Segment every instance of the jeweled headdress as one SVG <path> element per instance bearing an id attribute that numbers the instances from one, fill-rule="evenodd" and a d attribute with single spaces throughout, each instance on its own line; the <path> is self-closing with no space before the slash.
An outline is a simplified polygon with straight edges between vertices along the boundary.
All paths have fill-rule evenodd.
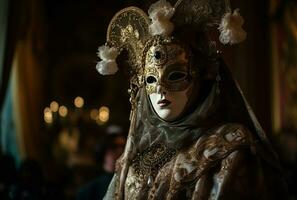
<path id="1" fill-rule="evenodd" d="M 179 45 L 184 45 L 180 41 L 176 43 L 173 36 L 175 31 L 185 27 L 189 27 L 194 30 L 205 30 L 209 27 L 217 26 L 220 32 L 220 41 L 224 44 L 235 44 L 245 40 L 246 34 L 242 28 L 243 20 L 237 9 L 232 13 L 229 0 L 178 0 L 173 6 L 165 0 L 161 0 L 150 6 L 148 11 L 148 15 L 140 9 L 136 7 L 128 7 L 118 12 L 112 19 L 108 27 L 107 34 L 107 43 L 99 48 L 98 56 L 103 60 L 98 63 L 96 67 L 99 73 L 103 75 L 110 75 L 116 73 L 118 70 L 116 59 L 121 52 L 126 51 L 128 56 L 129 71 L 131 72 L 130 86 L 132 109 L 135 103 L 134 98 L 138 88 L 142 86 L 144 82 L 144 66 L 147 58 L 147 53 L 153 45 L 157 48 L 151 57 L 155 63 L 160 63 L 165 60 L 170 54 L 170 50 L 161 47 L 173 42 Z"/>

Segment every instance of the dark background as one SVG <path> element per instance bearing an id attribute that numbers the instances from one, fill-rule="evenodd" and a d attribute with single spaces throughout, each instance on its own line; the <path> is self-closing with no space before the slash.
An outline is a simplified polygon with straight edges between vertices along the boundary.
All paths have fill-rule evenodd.
<path id="1" fill-rule="evenodd" d="M 66 198 L 73 198 L 77 188 L 96 176 L 97 165 L 93 158 L 94 151 L 106 133 L 106 128 L 114 124 L 121 126 L 124 134 L 128 134 L 130 105 L 127 92 L 128 86 L 128 77 L 122 72 L 110 77 L 103 77 L 97 73 L 95 66 L 98 59 L 96 55 L 98 46 L 104 44 L 106 31 L 109 22 L 113 15 L 121 9 L 132 5 L 147 10 L 152 1 L 120 0 L 12 0 L 9 6 L 9 17 L 5 67 L 3 75 L 4 83 L 1 87 L 1 102 L 7 90 L 7 80 L 15 73 L 13 80 L 17 80 L 14 91 L 18 97 L 15 103 L 19 108 L 15 110 L 17 118 L 15 124 L 22 128 L 17 129 L 17 138 L 21 160 L 32 159 L 40 164 L 46 180 L 55 185 Z M 278 64 L 275 51 L 280 52 L 276 43 L 285 38 L 282 34 L 275 34 L 274 29 L 282 29 L 285 22 L 282 21 L 287 1 L 249 0 L 231 1 L 233 8 L 240 8 L 241 15 L 245 18 L 244 28 L 248 33 L 246 41 L 239 45 L 222 47 L 223 56 L 240 84 L 255 113 L 268 136 L 280 153 L 292 150 L 282 149 L 287 145 L 288 141 L 293 142 L 293 151 L 296 152 L 296 131 L 290 127 L 288 132 L 283 130 L 282 123 L 276 130 L 275 121 L 275 109 L 280 110 L 281 105 L 274 105 L 274 98 L 282 99 L 277 91 L 274 84 L 277 80 L 273 70 Z M 44 122 L 44 108 L 49 106 L 53 100 L 68 107 L 68 117 L 62 118 L 55 114 L 52 123 L 48 124 Z M 108 122 L 99 124 L 88 117 L 91 109 L 97 109 L 102 106 L 107 106 L 110 110 L 110 117 Z M 64 150 L 59 142 L 59 138 L 65 129 L 75 142 L 74 147 Z M 283 161 L 289 175 L 295 176 L 296 154 L 291 158 Z M 73 99 L 78 96 L 84 97 L 84 107 L 79 109 L 73 105 Z M 16 53 L 19 52 L 21 58 L 16 71 L 12 68 Z M 290 131 L 290 139 L 281 139 Z M 79 138 L 75 138 L 78 132 Z"/>

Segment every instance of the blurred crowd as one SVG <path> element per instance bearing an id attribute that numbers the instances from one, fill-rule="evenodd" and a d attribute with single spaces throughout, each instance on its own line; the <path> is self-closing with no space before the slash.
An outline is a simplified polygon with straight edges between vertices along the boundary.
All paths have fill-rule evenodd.
<path id="1" fill-rule="evenodd" d="M 46 176 L 46 172 L 40 163 L 35 160 L 29 159 L 24 160 L 19 166 L 17 166 L 13 157 L 9 155 L 0 154 L 0 200 L 24 200 L 75 199 L 79 200 L 86 199 L 102 199 L 113 176 L 116 161 L 123 151 L 126 139 L 117 126 L 109 128 L 111 129 L 106 132 L 108 133 L 102 140 L 98 141 L 98 144 L 94 150 L 94 159 L 97 163 L 96 168 L 96 173 L 93 174 L 93 177 L 86 182 L 80 180 L 80 184 L 74 184 L 76 176 L 84 176 L 84 174 L 80 172 L 75 174 L 75 169 L 64 169 L 62 178 L 59 178 L 63 181 L 50 182 Z"/>

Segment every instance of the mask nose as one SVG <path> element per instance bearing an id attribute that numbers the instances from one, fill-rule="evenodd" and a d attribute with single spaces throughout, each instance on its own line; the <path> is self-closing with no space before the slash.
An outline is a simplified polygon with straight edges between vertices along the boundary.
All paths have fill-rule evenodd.
<path id="1" fill-rule="evenodd" d="M 166 89 L 162 86 L 158 84 L 157 87 L 157 94 L 167 95 L 166 94 Z"/>

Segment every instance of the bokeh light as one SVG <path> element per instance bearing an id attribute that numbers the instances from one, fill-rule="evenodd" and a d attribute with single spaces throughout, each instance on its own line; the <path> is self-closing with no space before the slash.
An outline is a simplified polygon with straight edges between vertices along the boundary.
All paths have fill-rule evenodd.
<path id="1" fill-rule="evenodd" d="M 66 106 L 60 106 L 59 111 L 59 115 L 63 117 L 66 117 L 68 113 L 68 110 Z"/>
<path id="2" fill-rule="evenodd" d="M 53 112 L 57 112 L 59 109 L 59 105 L 56 101 L 52 101 L 50 104 L 50 110 Z"/>
<path id="3" fill-rule="evenodd" d="M 82 108 L 84 104 L 84 99 L 82 97 L 78 96 L 74 99 L 74 105 L 78 108 Z"/>
<path id="4" fill-rule="evenodd" d="M 92 109 L 90 112 L 90 118 L 94 120 L 97 120 L 98 118 L 98 112 L 99 114 L 98 109 Z"/>
<path id="5" fill-rule="evenodd" d="M 99 110 L 98 120 L 101 122 L 106 123 L 109 119 L 110 111 L 109 113 L 109 108 L 105 106 L 102 106 Z"/>
<path id="6" fill-rule="evenodd" d="M 48 107 L 47 106 L 44 110 L 44 114 L 48 112 L 51 112 L 51 109 Z"/>
<path id="7" fill-rule="evenodd" d="M 54 123 L 53 122 L 53 115 L 51 111 L 50 111 L 48 107 L 48 109 L 46 108 L 44 112 L 44 121 L 48 124 Z"/>

